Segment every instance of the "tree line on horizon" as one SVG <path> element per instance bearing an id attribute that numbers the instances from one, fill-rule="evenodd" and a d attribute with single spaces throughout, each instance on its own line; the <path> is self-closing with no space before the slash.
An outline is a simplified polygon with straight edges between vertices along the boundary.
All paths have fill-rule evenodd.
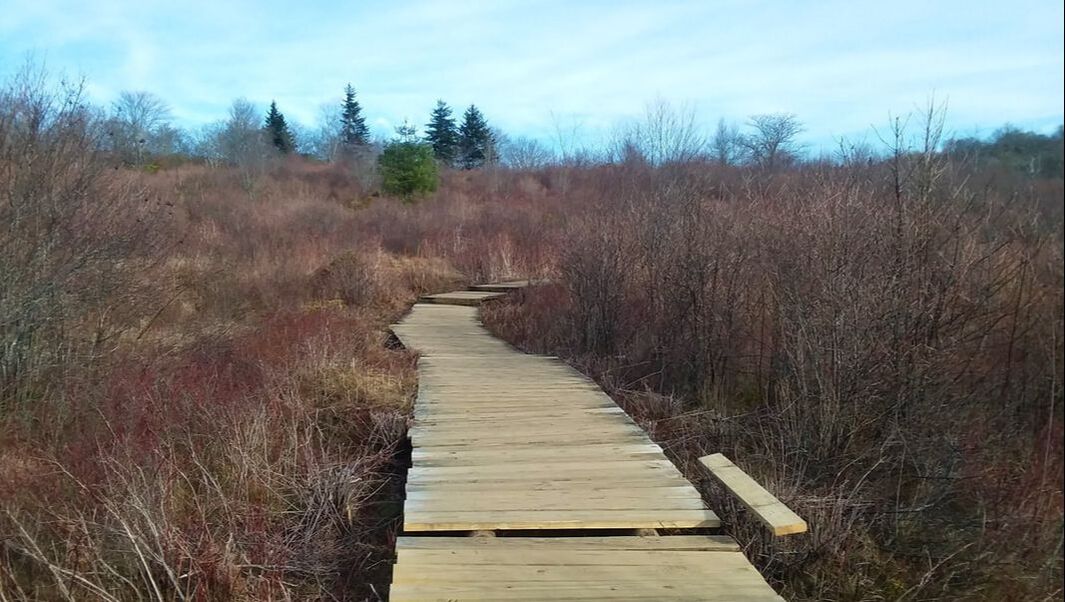
<path id="1" fill-rule="evenodd" d="M 325 111 L 319 131 L 310 132 L 289 122 L 275 100 L 271 101 L 260 126 L 256 124 L 255 106 L 244 98 L 237 98 L 230 107 L 227 119 L 207 126 L 195 137 L 170 124 L 170 111 L 165 101 L 148 92 L 122 92 L 114 103 L 105 126 L 104 147 L 128 163 L 136 164 L 151 156 L 184 155 L 209 159 L 218 158 L 231 163 L 243 163 L 249 153 L 271 151 L 281 155 L 299 154 L 326 160 L 349 159 L 365 155 L 393 143 L 411 143 L 414 128 L 407 122 L 397 128 L 395 137 L 385 141 L 373 140 L 353 85 L 348 84 L 336 111 Z M 413 136 L 431 148 L 433 157 L 441 166 L 474 169 L 497 159 L 496 134 L 479 108 L 472 103 L 463 113 L 461 123 L 453 117 L 453 110 L 444 100 L 438 100 L 425 127 L 424 137 Z"/>
<path id="2" fill-rule="evenodd" d="M 392 141 L 402 143 L 418 142 L 426 144 L 431 148 L 433 156 L 442 166 L 475 169 L 495 159 L 495 137 L 481 110 L 472 104 L 463 113 L 461 125 L 454 117 L 452 108 L 442 100 L 438 100 L 425 127 L 425 135 L 418 139 L 415 128 L 406 122 L 397 129 L 397 138 Z M 365 152 L 372 144 L 370 133 L 352 85 L 348 84 L 345 89 L 341 109 L 335 124 L 337 128 L 332 157 L 350 158 Z M 298 151 L 296 138 L 277 106 L 276 101 L 272 101 L 265 120 L 264 129 L 272 146 L 281 154 L 291 154 Z"/>
<path id="3" fill-rule="evenodd" d="M 262 118 L 255 105 L 242 97 L 233 101 L 226 119 L 207 126 L 194 135 L 172 126 L 168 104 L 150 92 L 122 92 L 106 120 L 104 148 L 133 166 L 157 157 L 176 156 L 241 166 L 259 163 L 273 155 L 300 155 L 326 161 L 352 161 L 378 157 L 390 146 L 401 145 L 409 152 L 428 153 L 437 167 L 469 169 L 495 164 L 522 169 L 533 169 L 553 164 L 583 164 L 643 162 L 656 165 L 704 160 L 723 165 L 752 165 L 774 170 L 810 160 L 844 163 L 871 162 L 886 158 L 866 141 L 841 141 L 835 156 L 810 158 L 798 137 L 806 130 L 796 115 L 788 113 L 752 115 L 743 126 L 720 119 L 713 133 L 704 133 L 693 111 L 661 101 L 649 105 L 643 118 L 618 126 L 611 140 L 594 149 L 577 143 L 577 123 L 569 133 L 556 121 L 554 149 L 531 137 L 510 137 L 490 126 L 482 111 L 472 103 L 458 119 L 447 102 L 438 99 L 420 136 L 409 121 L 398 127 L 392 139 L 381 141 L 372 137 L 353 85 L 347 84 L 341 102 L 324 107 L 316 131 L 289 122 L 273 100 Z M 1062 127 L 1052 134 L 1041 134 L 1006 125 L 986 138 L 968 137 L 947 139 L 941 151 L 983 166 L 999 166 L 1017 172 L 1045 177 L 1063 177 Z"/>

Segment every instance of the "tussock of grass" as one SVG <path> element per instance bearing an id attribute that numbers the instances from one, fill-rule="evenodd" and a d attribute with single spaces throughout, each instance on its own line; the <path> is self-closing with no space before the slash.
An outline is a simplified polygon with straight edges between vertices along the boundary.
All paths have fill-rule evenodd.
<path id="1" fill-rule="evenodd" d="M 395 409 L 401 411 L 409 410 L 411 404 L 410 393 L 414 388 L 413 374 L 409 372 L 400 377 L 391 372 L 352 362 L 349 366 L 318 366 L 312 374 L 303 375 L 301 379 L 301 391 L 305 396 L 317 400 L 321 408 L 325 409 L 336 406 L 351 406 Z"/>

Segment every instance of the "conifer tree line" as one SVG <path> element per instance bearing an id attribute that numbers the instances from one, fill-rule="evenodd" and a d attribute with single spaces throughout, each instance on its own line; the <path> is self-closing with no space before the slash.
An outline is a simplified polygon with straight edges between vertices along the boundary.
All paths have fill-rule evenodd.
<path id="1" fill-rule="evenodd" d="M 475 169 L 495 161 L 497 141 L 483 113 L 473 103 L 464 110 L 460 123 L 454 116 L 452 108 L 442 100 L 438 100 L 425 127 L 423 142 L 431 147 L 433 157 L 441 166 Z M 367 151 L 371 145 L 370 133 L 353 85 L 349 83 L 345 88 L 337 126 L 335 155 L 342 159 L 354 158 Z M 278 107 L 276 101 L 271 101 L 263 127 L 268 143 L 281 154 L 290 154 L 297 150 L 297 141 L 283 114 Z M 401 137 L 408 143 L 413 134 L 408 128 Z"/>
<path id="2" fill-rule="evenodd" d="M 494 160 L 495 156 L 495 139 L 484 116 L 476 106 L 471 104 L 464 113 L 461 125 L 457 124 L 450 107 L 443 100 L 438 100 L 426 129 L 425 139 L 432 147 L 435 158 L 443 165 L 450 167 L 460 166 L 464 169 L 474 169 Z"/>

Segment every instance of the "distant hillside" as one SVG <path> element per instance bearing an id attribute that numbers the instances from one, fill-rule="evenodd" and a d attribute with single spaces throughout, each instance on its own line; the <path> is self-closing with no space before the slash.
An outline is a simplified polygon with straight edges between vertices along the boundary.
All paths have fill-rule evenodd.
<path id="1" fill-rule="evenodd" d="M 1059 126 L 1053 135 L 1045 135 L 1020 129 L 1007 125 L 995 132 L 990 139 L 964 138 L 947 141 L 946 150 L 952 156 L 969 160 L 985 166 L 999 166 L 1014 171 L 1036 176 L 1052 178 L 1063 178 L 1063 127 Z"/>

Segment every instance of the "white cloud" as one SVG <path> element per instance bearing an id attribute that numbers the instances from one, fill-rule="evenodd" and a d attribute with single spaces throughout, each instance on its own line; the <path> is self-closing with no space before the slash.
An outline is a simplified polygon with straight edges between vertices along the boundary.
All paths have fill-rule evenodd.
<path id="1" fill-rule="evenodd" d="M 50 67 L 88 76 L 92 93 L 105 102 L 123 89 L 148 89 L 169 100 L 178 118 L 196 124 L 221 118 L 233 97 L 244 95 L 264 105 L 273 98 L 295 120 L 312 123 L 322 102 L 336 102 L 345 83 L 352 82 L 372 123 L 386 133 L 406 117 L 421 125 L 438 97 L 457 108 L 476 102 L 494 123 L 518 133 L 551 137 L 551 113 L 583 115 L 587 131 L 606 131 L 616 120 L 641 113 L 645 101 L 657 96 L 697 104 L 709 125 L 720 116 L 741 120 L 750 113 L 787 110 L 806 120 L 811 139 L 862 130 L 922 101 L 932 92 L 950 100 L 953 122 L 960 128 L 991 127 L 1005 121 L 1061 120 L 1063 100 L 1062 4 L 1045 2 L 894 2 L 887 9 L 881 3 L 832 1 L 819 3 L 663 1 L 659 3 L 532 1 L 305 3 L 298 8 L 283 2 L 179 2 L 99 0 L 90 3 L 38 0 L 0 9 L 0 54 L 14 57 L 30 49 L 46 53 Z"/>

